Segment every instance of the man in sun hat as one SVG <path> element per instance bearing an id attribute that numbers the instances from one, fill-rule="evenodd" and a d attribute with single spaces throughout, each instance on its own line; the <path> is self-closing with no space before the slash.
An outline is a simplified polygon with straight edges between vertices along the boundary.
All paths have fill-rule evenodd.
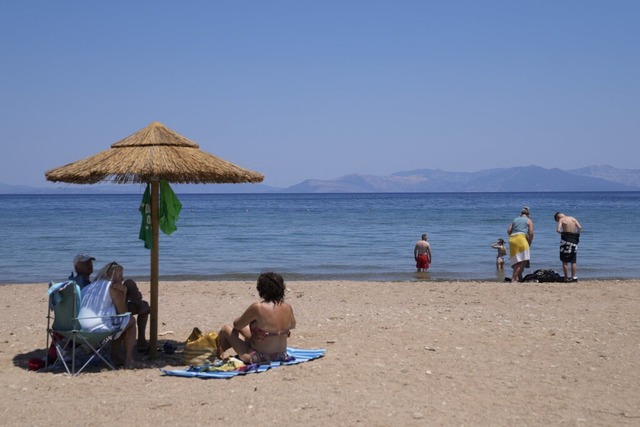
<path id="1" fill-rule="evenodd" d="M 74 268 L 76 275 L 72 273 L 69 279 L 75 281 L 79 285 L 81 289 L 88 285 L 91 281 L 90 277 L 94 270 L 93 263 L 95 258 L 85 253 L 80 253 L 75 256 L 73 262 Z"/>

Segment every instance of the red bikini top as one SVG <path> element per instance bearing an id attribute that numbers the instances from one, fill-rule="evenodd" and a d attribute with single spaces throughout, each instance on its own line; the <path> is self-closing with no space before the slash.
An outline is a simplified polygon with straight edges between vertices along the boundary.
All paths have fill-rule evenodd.
<path id="1" fill-rule="evenodd" d="M 269 332 L 264 330 L 257 326 L 257 321 L 255 320 L 249 323 L 250 331 L 253 337 L 258 341 L 260 341 L 266 338 L 286 335 L 288 338 L 290 335 L 290 330 L 286 330 L 277 332 Z"/>

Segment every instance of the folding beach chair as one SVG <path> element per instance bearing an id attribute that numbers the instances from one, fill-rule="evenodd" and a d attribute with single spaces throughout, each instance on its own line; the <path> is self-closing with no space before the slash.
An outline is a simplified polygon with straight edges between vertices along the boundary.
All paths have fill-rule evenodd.
<path id="1" fill-rule="evenodd" d="M 47 348 L 49 348 L 49 339 L 55 349 L 56 359 L 52 367 L 61 363 L 69 375 L 76 375 L 83 371 L 92 361 L 99 360 L 103 362 L 111 369 L 116 369 L 112 364 L 103 354 L 111 341 L 119 336 L 126 326 L 130 317 L 130 313 L 118 315 L 102 316 L 80 317 L 82 302 L 80 287 L 73 281 L 69 281 L 49 284 L 49 306 L 47 330 Z M 99 330 L 89 331 L 81 325 L 101 323 L 109 326 Z M 53 324 L 51 324 L 51 315 L 53 311 Z M 79 369 L 75 368 L 80 365 Z"/>

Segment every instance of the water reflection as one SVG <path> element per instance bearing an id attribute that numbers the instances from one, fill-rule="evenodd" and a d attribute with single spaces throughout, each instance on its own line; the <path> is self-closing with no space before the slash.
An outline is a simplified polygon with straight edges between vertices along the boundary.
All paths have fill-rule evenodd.
<path id="1" fill-rule="evenodd" d="M 421 281 L 429 281 L 430 279 L 429 273 L 426 271 L 421 271 L 419 272 L 415 272 L 414 276 L 416 280 Z"/>

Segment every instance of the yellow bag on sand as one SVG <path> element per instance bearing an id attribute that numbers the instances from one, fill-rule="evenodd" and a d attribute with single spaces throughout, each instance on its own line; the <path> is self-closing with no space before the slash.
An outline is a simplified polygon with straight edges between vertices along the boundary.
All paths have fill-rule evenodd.
<path id="1" fill-rule="evenodd" d="M 200 365 L 214 360 L 217 355 L 217 332 L 211 332 L 204 334 L 196 327 L 195 327 L 185 343 L 184 350 L 183 352 L 185 364 L 192 365 Z"/>

